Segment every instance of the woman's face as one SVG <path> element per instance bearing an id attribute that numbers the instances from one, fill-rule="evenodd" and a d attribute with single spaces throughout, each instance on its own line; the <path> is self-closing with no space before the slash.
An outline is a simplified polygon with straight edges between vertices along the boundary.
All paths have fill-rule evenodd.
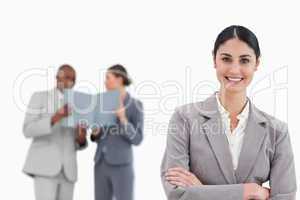
<path id="1" fill-rule="evenodd" d="M 105 85 L 107 90 L 114 90 L 119 89 L 122 85 L 122 78 L 120 77 L 118 77 L 114 74 L 110 72 L 107 72 L 106 75 Z"/>
<path id="2" fill-rule="evenodd" d="M 251 48 L 244 42 L 236 38 L 234 38 L 227 41 L 219 47 L 217 51 L 215 56 L 214 61 L 217 77 L 221 85 L 221 88 L 228 92 L 245 92 L 247 87 L 250 83 L 253 78 L 254 72 L 256 71 L 259 64 L 259 59 L 257 59 L 254 50 Z"/>

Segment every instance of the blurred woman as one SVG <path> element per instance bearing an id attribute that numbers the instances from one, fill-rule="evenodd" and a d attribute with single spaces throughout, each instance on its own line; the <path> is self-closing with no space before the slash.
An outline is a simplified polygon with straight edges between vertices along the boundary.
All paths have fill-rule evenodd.
<path id="1" fill-rule="evenodd" d="M 107 69 L 105 85 L 108 91 L 115 90 L 119 90 L 120 94 L 120 108 L 116 111 L 117 119 L 117 124 L 109 127 L 103 127 L 94 130 L 91 136 L 91 140 L 97 143 L 97 148 L 95 158 L 94 174 L 95 182 L 95 200 L 112 200 L 114 196 L 116 200 L 133 200 L 134 178 L 132 145 L 139 145 L 143 139 L 143 128 L 144 124 L 143 107 L 142 102 L 134 98 L 126 91 L 126 87 L 130 85 L 131 81 L 128 76 L 126 69 L 121 65 L 115 65 Z"/>

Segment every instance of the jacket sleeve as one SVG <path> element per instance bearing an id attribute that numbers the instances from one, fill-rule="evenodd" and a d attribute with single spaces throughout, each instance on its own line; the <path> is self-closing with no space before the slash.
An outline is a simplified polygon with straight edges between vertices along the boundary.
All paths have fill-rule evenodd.
<path id="1" fill-rule="evenodd" d="M 43 106 L 42 92 L 37 92 L 39 93 L 34 93 L 31 98 L 27 109 L 23 126 L 23 132 L 26 138 L 30 138 L 42 136 L 46 135 L 51 134 L 51 128 L 52 130 L 51 123 L 51 118 L 52 116 L 48 113 L 47 108 Z"/>
<path id="2" fill-rule="evenodd" d="M 135 104 L 135 112 L 132 121 L 129 121 L 125 124 L 120 123 L 120 128 L 121 134 L 126 140 L 132 144 L 137 145 L 138 145 L 142 142 L 143 138 L 144 120 L 143 106 L 142 102 L 138 101 L 136 101 Z"/>
<path id="3" fill-rule="evenodd" d="M 294 159 L 290 138 L 287 127 L 284 127 L 285 131 L 281 132 L 278 137 L 277 135 L 275 150 L 275 154 L 272 160 L 271 165 L 270 181 L 271 195 L 271 200 L 296 200 L 296 193 L 297 187 L 295 170 Z"/>
<path id="4" fill-rule="evenodd" d="M 168 200 L 210 200 L 215 199 L 232 200 L 236 200 L 243 199 L 243 184 L 213 185 L 205 185 L 189 187 L 180 187 L 172 185 L 166 180 L 164 176 L 167 170 L 172 167 L 181 167 L 186 169 L 190 171 L 189 164 L 189 141 L 190 135 L 189 131 L 190 129 L 188 121 L 182 116 L 178 110 L 173 114 L 169 123 L 167 139 L 167 145 L 165 153 L 161 167 L 161 178 L 164 189 L 167 196 Z"/>

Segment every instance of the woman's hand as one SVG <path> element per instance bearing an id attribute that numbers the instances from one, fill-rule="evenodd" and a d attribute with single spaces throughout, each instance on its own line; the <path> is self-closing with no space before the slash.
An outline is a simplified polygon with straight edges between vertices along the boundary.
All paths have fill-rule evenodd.
<path id="1" fill-rule="evenodd" d="M 99 139 L 101 135 L 101 128 L 95 128 L 92 130 L 91 137 L 91 141 L 95 141 Z"/>
<path id="2" fill-rule="evenodd" d="M 192 173 L 185 169 L 180 167 L 169 168 L 165 175 L 166 180 L 171 184 L 174 185 L 184 187 L 188 187 L 198 185 L 202 185 L 201 181 Z"/>
<path id="3" fill-rule="evenodd" d="M 128 120 L 127 119 L 126 114 L 125 110 L 126 111 L 124 104 L 121 102 L 123 101 L 121 101 L 119 109 L 116 111 L 116 114 L 121 123 L 126 124 Z"/>
<path id="4" fill-rule="evenodd" d="M 255 183 L 248 183 L 244 184 L 244 200 L 249 200 L 253 199 L 258 200 L 267 200 L 269 199 L 270 191 L 269 189 L 261 186 Z"/>

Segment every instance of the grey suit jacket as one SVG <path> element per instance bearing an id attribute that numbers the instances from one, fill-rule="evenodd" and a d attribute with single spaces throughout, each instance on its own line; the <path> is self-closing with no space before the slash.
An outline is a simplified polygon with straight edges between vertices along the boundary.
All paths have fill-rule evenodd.
<path id="1" fill-rule="evenodd" d="M 27 174 L 32 176 L 36 175 L 41 176 L 49 176 L 51 177 L 57 175 L 63 168 L 66 176 L 70 181 L 75 182 L 77 179 L 77 171 L 76 150 L 85 147 L 80 147 L 75 141 L 75 132 L 73 128 L 63 128 L 60 123 L 58 123 L 51 127 L 51 119 L 53 115 L 58 109 L 58 93 L 57 89 L 52 89 L 54 90 L 37 92 L 32 95 L 27 111 L 23 127 L 23 132 L 26 138 L 31 138 L 32 142 L 27 156 L 23 170 Z"/>
<path id="2" fill-rule="evenodd" d="M 243 199 L 243 183 L 256 183 L 260 185 L 265 182 L 270 181 L 271 195 L 271 200 L 294 200 L 296 197 L 296 179 L 293 154 L 288 130 L 286 124 L 263 112 L 258 109 L 250 102 L 250 110 L 242 148 L 237 169 L 233 169 L 232 161 L 227 139 L 223 131 L 221 118 L 217 106 L 218 105 L 214 94 L 204 101 L 185 105 L 178 108 L 173 115 L 170 121 L 167 139 L 167 145 L 161 168 L 161 176 L 164 189 L 169 200 L 236 200 Z M 201 181 L 204 185 L 184 188 L 171 185 L 165 180 L 164 175 L 167 169 L 175 166 L 184 168 L 195 174 Z"/>
<path id="3" fill-rule="evenodd" d="M 142 102 L 137 99 L 133 98 L 127 93 L 126 97 L 124 101 L 124 105 L 126 110 L 125 112 L 128 120 L 128 124 L 123 124 L 118 121 L 116 125 L 108 127 L 102 127 L 102 134 L 101 138 L 97 142 L 97 148 L 94 160 L 96 164 L 102 157 L 110 164 L 113 165 L 129 164 L 132 163 L 133 159 L 132 145 L 138 145 L 142 142 L 143 138 L 144 117 L 143 110 L 143 106 Z"/>

